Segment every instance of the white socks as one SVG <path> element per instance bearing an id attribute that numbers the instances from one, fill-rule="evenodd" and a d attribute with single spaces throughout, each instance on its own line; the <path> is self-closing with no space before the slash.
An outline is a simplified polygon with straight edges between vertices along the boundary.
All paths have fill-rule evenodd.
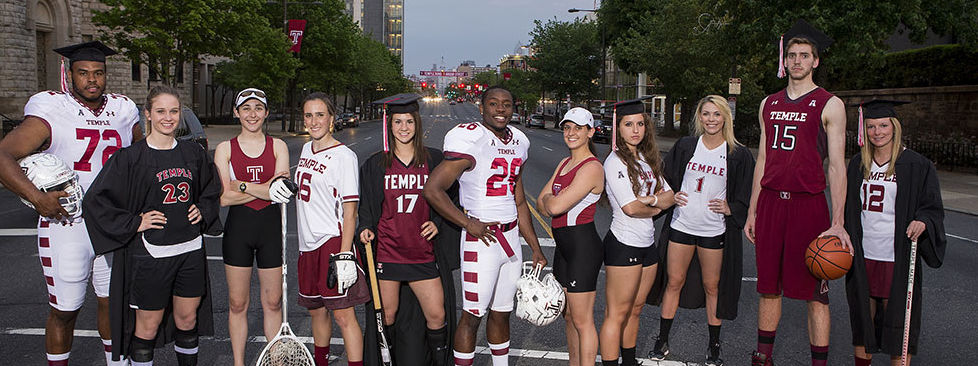
<path id="1" fill-rule="evenodd" d="M 510 342 L 507 341 L 500 344 L 495 344 L 489 343 L 489 347 L 491 351 L 492 357 L 492 362 L 493 366 L 508 366 L 508 359 Z"/>

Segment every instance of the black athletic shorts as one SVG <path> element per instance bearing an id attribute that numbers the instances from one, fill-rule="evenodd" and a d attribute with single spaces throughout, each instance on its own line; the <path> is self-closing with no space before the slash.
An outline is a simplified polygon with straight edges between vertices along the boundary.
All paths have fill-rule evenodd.
<path id="1" fill-rule="evenodd" d="M 170 257 L 155 258 L 147 254 L 132 256 L 132 283 L 130 301 L 130 305 L 141 310 L 163 310 L 170 302 L 172 296 L 189 297 L 201 297 L 205 294 L 207 276 L 205 263 L 206 259 L 205 250 L 202 248 L 189 252 Z"/>
<path id="2" fill-rule="evenodd" d="M 652 266 L 658 263 L 659 259 L 658 251 L 655 245 L 643 248 L 630 246 L 622 243 L 615 237 L 610 229 L 604 239 L 604 263 L 608 266 L 632 266 L 640 264 L 644 267 Z"/>
<path id="3" fill-rule="evenodd" d="M 377 269 L 378 279 L 385 280 L 407 282 L 417 281 L 436 278 L 440 276 L 437 264 L 435 261 L 424 263 L 395 263 L 387 262 L 385 263 L 377 262 Z"/>
<path id="4" fill-rule="evenodd" d="M 272 204 L 258 211 L 243 205 L 230 206 L 225 224 L 222 244 L 224 264 L 240 267 L 251 267 L 257 260 L 257 267 L 261 269 L 282 267 L 281 208 L 276 204 Z"/>
<path id="5" fill-rule="evenodd" d="M 556 245 L 553 268 L 553 273 L 558 282 L 570 292 L 586 292 L 595 291 L 598 275 L 603 263 L 604 253 L 604 247 L 593 222 L 584 224 L 554 228 L 553 233 Z"/>
<path id="6" fill-rule="evenodd" d="M 725 234 L 721 234 L 713 237 L 706 237 L 689 234 L 671 227 L 669 240 L 678 244 L 693 245 L 707 249 L 724 249 L 724 240 Z"/>

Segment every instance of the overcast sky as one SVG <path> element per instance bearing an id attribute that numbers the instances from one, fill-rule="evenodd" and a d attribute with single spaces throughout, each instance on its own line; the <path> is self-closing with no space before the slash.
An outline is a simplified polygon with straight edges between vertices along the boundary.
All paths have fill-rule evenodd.
<path id="1" fill-rule="evenodd" d="M 479 66 L 491 65 L 495 68 L 503 54 L 512 54 L 519 44 L 528 44 L 530 40 L 529 33 L 533 27 L 533 19 L 543 20 L 552 19 L 556 16 L 558 20 L 569 20 L 584 16 L 585 12 L 567 13 L 568 8 L 593 8 L 601 1 L 591 0 L 463 0 L 447 1 L 425 0 L 405 0 L 404 11 L 404 72 L 408 75 L 418 75 L 419 70 L 430 70 L 433 63 L 442 66 L 442 56 L 447 69 L 456 68 L 463 60 L 473 60 Z"/>

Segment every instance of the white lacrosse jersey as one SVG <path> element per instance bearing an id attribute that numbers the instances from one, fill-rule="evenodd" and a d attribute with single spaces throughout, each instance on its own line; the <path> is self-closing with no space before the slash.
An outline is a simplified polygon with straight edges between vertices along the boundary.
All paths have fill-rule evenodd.
<path id="1" fill-rule="evenodd" d="M 863 235 L 864 258 L 880 261 L 894 262 L 895 207 L 897 190 L 896 174 L 886 177 L 889 162 L 881 166 L 874 162 L 868 179 L 863 180 L 860 189 L 861 216 Z"/>
<path id="2" fill-rule="evenodd" d="M 459 158 L 469 160 L 473 166 L 459 177 L 460 203 L 469 215 L 485 222 L 497 221 L 504 224 L 518 219 L 515 201 L 515 183 L 528 156 L 529 140 L 523 132 L 508 125 L 506 135 L 502 140 L 480 122 L 473 122 L 459 125 L 448 132 L 444 139 L 444 153 L 447 158 Z"/>
<path id="3" fill-rule="evenodd" d="M 683 177 L 681 191 L 687 193 L 688 203 L 684 206 L 676 205 L 672 221 L 671 227 L 688 234 L 704 237 L 713 237 L 723 234 L 726 230 L 723 214 L 714 212 L 709 209 L 709 201 L 713 199 L 726 199 L 727 166 L 726 162 L 727 146 L 725 142 L 711 150 L 707 148 L 701 136 L 697 143 L 693 156 L 687 164 Z"/>
<path id="4" fill-rule="evenodd" d="M 294 180 L 299 188 L 296 197 L 300 252 L 306 252 L 315 250 L 328 240 L 341 235 L 344 214 L 343 203 L 359 201 L 358 161 L 355 153 L 343 144 L 338 144 L 320 151 L 314 151 L 311 140 L 304 145 L 295 171 Z"/>
<path id="5" fill-rule="evenodd" d="M 612 221 L 610 229 L 621 243 L 634 247 L 651 247 L 654 243 L 654 231 L 653 218 L 636 218 L 628 216 L 623 211 L 621 207 L 637 200 L 637 196 L 649 196 L 661 178 L 655 176 L 650 166 L 642 160 L 637 160 L 641 170 L 638 182 L 641 186 L 637 195 L 633 192 L 626 165 L 613 151 L 606 160 L 604 165 L 606 190 L 612 210 Z M 662 191 L 668 191 L 672 189 L 665 180 L 661 180 Z"/>
<path id="6" fill-rule="evenodd" d="M 44 152 L 56 155 L 78 173 L 80 185 L 87 191 L 109 157 L 116 151 L 131 144 L 133 126 L 139 123 L 139 112 L 134 102 L 127 97 L 119 94 L 105 94 L 100 108 L 94 111 L 80 102 L 70 93 L 45 91 L 33 95 L 25 106 L 23 115 L 37 117 L 43 120 L 49 129 L 50 135 L 50 145 Z"/>

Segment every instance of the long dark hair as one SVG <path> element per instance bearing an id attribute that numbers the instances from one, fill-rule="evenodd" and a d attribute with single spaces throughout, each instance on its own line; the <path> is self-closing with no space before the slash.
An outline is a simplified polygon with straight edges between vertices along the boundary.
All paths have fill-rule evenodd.
<path id="1" fill-rule="evenodd" d="M 428 162 L 428 152 L 424 144 L 422 134 L 423 130 L 421 117 L 418 111 L 409 112 L 415 123 L 415 133 L 411 143 L 414 151 L 413 166 L 420 167 Z M 388 113 L 386 122 L 387 126 L 387 138 L 390 144 L 397 144 L 394 136 L 393 121 L 394 117 L 394 113 Z M 396 158 L 395 151 L 392 145 L 389 150 L 384 155 L 383 161 L 385 168 L 389 168 Z"/>
<path id="2" fill-rule="evenodd" d="M 615 136 L 617 145 L 620 148 L 615 152 L 626 166 L 628 175 L 632 186 L 633 193 L 639 194 L 641 186 L 639 179 L 641 171 L 640 166 L 636 160 L 636 156 L 640 156 L 651 168 L 656 181 L 656 185 L 650 194 L 653 194 L 662 188 L 662 183 L 663 171 L 662 162 L 655 138 L 655 128 L 651 121 L 650 116 L 646 113 L 642 113 L 645 130 L 643 138 L 636 147 L 636 155 L 631 154 L 621 133 L 619 133 Z M 619 115 L 617 120 L 613 123 L 620 124 L 625 116 Z"/>

